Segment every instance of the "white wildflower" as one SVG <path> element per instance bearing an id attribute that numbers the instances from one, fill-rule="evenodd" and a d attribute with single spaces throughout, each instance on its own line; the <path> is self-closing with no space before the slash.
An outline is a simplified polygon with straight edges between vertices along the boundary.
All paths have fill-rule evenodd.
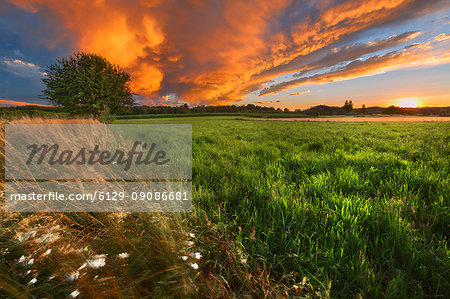
<path id="1" fill-rule="evenodd" d="M 78 296 L 80 293 L 81 292 L 77 289 L 75 290 L 69 294 L 70 299 L 71 298 L 75 298 L 78 297 Z"/>
<path id="2" fill-rule="evenodd" d="M 87 265 L 85 262 L 84 264 L 79 267 L 78 270 L 80 270 L 84 269 Z"/>
<path id="3" fill-rule="evenodd" d="M 59 233 L 47 233 L 36 239 L 36 242 L 39 243 L 48 244 L 53 242 L 59 239 L 60 237 Z"/>
<path id="4" fill-rule="evenodd" d="M 181 256 L 181 258 L 184 262 L 185 261 L 188 259 L 188 256 Z"/>
<path id="5" fill-rule="evenodd" d="M 26 258 L 23 254 L 19 259 L 18 262 L 18 263 L 22 263 L 25 262 Z"/>
<path id="6" fill-rule="evenodd" d="M 194 233 L 189 233 L 189 235 L 191 238 L 195 238 L 196 237 Z"/>
<path id="7" fill-rule="evenodd" d="M 197 270 L 199 267 L 197 263 L 191 263 L 190 266 L 195 270 Z"/>
<path id="8" fill-rule="evenodd" d="M 125 252 L 123 253 L 121 253 L 116 256 L 121 259 L 125 259 L 129 257 L 129 254 Z"/>
<path id="9" fill-rule="evenodd" d="M 189 246 L 193 246 L 195 243 L 192 241 L 186 241 L 186 244 Z"/>
<path id="10" fill-rule="evenodd" d="M 34 278 L 32 279 L 28 282 L 28 286 L 35 284 L 37 281 L 37 280 L 38 279 Z"/>
<path id="11" fill-rule="evenodd" d="M 87 260 L 87 266 L 91 268 L 96 269 L 102 267 L 106 265 L 106 255 L 104 254 L 100 254 L 102 255 L 95 255 L 93 259 Z"/>
<path id="12" fill-rule="evenodd" d="M 28 265 L 32 265 L 34 263 L 34 259 L 32 258 L 28 260 L 30 261 L 27 262 Z"/>
<path id="13" fill-rule="evenodd" d="M 37 232 L 36 230 L 32 230 L 32 231 L 27 232 L 20 235 L 15 238 L 20 242 L 22 242 L 28 240 L 28 239 L 36 236 Z"/>
<path id="14" fill-rule="evenodd" d="M 201 253 L 199 252 L 195 252 L 194 254 L 194 258 L 197 259 L 201 259 L 202 257 Z"/>
<path id="15" fill-rule="evenodd" d="M 60 228 L 60 225 L 54 225 L 56 226 L 52 226 L 49 230 L 50 231 L 56 230 Z"/>
<path id="16" fill-rule="evenodd" d="M 78 279 L 80 275 L 78 271 L 75 272 L 69 273 L 67 273 L 63 274 L 63 278 L 68 282 L 71 283 Z"/>

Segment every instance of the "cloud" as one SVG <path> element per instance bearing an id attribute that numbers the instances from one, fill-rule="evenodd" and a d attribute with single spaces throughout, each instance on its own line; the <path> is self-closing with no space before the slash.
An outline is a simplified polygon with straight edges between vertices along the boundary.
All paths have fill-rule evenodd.
<path id="1" fill-rule="evenodd" d="M 280 100 L 277 100 L 273 101 L 259 101 L 253 102 L 257 104 L 263 104 L 261 105 L 272 103 L 279 103 L 282 101 Z"/>
<path id="2" fill-rule="evenodd" d="M 332 71 L 321 73 L 316 75 L 303 77 L 296 79 L 275 84 L 262 90 L 259 95 L 261 96 L 285 90 L 295 86 L 307 84 L 319 84 L 345 80 L 354 78 L 382 73 L 391 70 L 407 67 L 442 64 L 450 62 L 450 53 L 448 53 L 449 42 L 444 42 L 446 41 L 436 37 L 432 39 L 441 42 L 440 45 L 430 46 L 433 41 L 428 41 L 407 46 L 400 50 L 396 51 L 392 51 L 383 55 L 374 55 L 366 59 L 356 59 L 344 66 Z"/>
<path id="3" fill-rule="evenodd" d="M 434 38 L 434 40 L 439 41 L 444 41 L 450 38 L 450 33 L 447 34 L 443 33 L 438 35 Z"/>
<path id="4" fill-rule="evenodd" d="M 23 61 L 22 60 L 3 57 L 0 63 L 0 68 L 5 71 L 15 75 L 19 77 L 26 78 L 42 78 L 45 73 L 41 71 L 40 67 L 32 63 Z"/>
<path id="5" fill-rule="evenodd" d="M 306 93 L 310 93 L 310 90 L 304 90 L 306 91 L 301 91 L 288 94 L 288 96 L 302 95 Z"/>
<path id="6" fill-rule="evenodd" d="M 409 42 L 418 35 L 415 31 L 368 43 L 344 44 L 354 35 L 387 24 L 416 18 L 450 6 L 447 0 L 368 0 L 364 1 L 350 0 L 306 1 L 276 0 L 226 0 L 222 1 L 200 0 L 177 1 L 173 0 L 89 0 L 71 1 L 49 0 L 9 0 L 15 5 L 35 14 L 40 14 L 52 24 L 59 21 L 62 33 L 56 35 L 55 40 L 42 40 L 48 44 L 59 43 L 69 30 L 77 50 L 100 53 L 132 74 L 132 90 L 159 104 L 166 95 L 175 94 L 178 101 L 200 104 L 217 104 L 241 101 L 248 93 L 257 91 L 281 75 L 329 66 L 370 53 Z"/>
<path id="7" fill-rule="evenodd" d="M 0 99 L 0 106 L 26 106 L 30 105 L 46 107 L 53 107 L 49 105 L 38 104 L 25 102 L 24 102 L 12 100 L 8 100 Z"/>
<path id="8" fill-rule="evenodd" d="M 25 56 L 20 50 L 16 49 L 14 49 L 13 52 L 14 55 L 20 57 L 25 57 Z"/>
<path id="9" fill-rule="evenodd" d="M 326 47 L 307 55 L 303 55 L 299 56 L 287 63 L 271 69 L 255 76 L 256 78 L 261 77 L 272 77 L 287 74 L 293 71 L 302 72 L 297 75 L 301 75 L 306 72 L 306 71 L 319 68 L 332 66 L 348 60 L 354 59 L 363 55 L 396 46 L 405 42 L 413 39 L 420 35 L 420 31 L 410 31 L 402 34 L 394 35 L 386 39 L 372 41 L 365 43 L 355 43 L 339 47 Z"/>

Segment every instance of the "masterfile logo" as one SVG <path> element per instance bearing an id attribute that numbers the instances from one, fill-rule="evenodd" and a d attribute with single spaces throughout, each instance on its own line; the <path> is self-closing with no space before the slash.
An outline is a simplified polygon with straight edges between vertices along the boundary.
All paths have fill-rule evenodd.
<path id="1" fill-rule="evenodd" d="M 61 150 L 58 144 L 51 145 L 47 144 L 38 145 L 34 144 L 28 146 L 30 153 L 26 162 L 27 166 L 31 164 L 35 158 L 38 165 L 42 164 L 45 160 L 50 165 L 82 165 L 87 164 L 92 165 L 99 164 L 103 165 L 116 164 L 123 165 L 125 171 L 129 170 L 132 164 L 141 165 L 141 164 L 148 165 L 152 163 L 156 165 L 164 165 L 171 160 L 166 158 L 166 152 L 162 150 L 156 150 L 157 146 L 154 142 L 149 147 L 147 143 L 140 141 L 135 141 L 131 149 L 127 151 L 117 149 L 113 151 L 109 150 L 100 150 L 100 145 L 95 145 L 93 149 L 82 148 L 76 153 L 71 150 Z"/>
<path id="2" fill-rule="evenodd" d="M 147 124 L 143 125 L 67 124 L 7 124 L 5 134 L 5 151 L 6 179 L 37 179 L 41 180 L 62 179 L 114 179 L 118 180 L 141 179 L 192 179 L 192 125 L 157 125 Z"/>
<path id="3" fill-rule="evenodd" d="M 82 212 L 130 211 L 134 212 L 155 211 L 191 211 L 192 167 L 192 125 L 116 125 L 94 124 L 7 124 L 5 129 L 5 210 L 10 211 L 47 211 Z"/>

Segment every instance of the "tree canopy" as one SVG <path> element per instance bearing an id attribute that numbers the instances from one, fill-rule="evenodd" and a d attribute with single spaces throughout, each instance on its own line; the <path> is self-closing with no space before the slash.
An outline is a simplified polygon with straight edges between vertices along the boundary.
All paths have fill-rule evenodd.
<path id="1" fill-rule="evenodd" d="M 123 113 L 133 105 L 132 93 L 129 87 L 130 75 L 117 65 L 113 64 L 103 57 L 96 54 L 77 52 L 68 58 L 63 58 L 48 67 L 43 81 L 46 87 L 43 91 L 43 98 L 48 100 L 52 104 L 58 107 L 62 107 L 66 111 L 72 114 L 90 114 L 97 116 L 103 111 L 109 110 L 112 113 Z"/>

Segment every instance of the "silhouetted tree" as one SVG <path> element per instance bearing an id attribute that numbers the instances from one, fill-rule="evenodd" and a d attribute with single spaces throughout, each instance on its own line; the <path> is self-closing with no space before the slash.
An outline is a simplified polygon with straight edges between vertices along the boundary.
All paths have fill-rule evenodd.
<path id="1" fill-rule="evenodd" d="M 353 109 L 353 104 L 351 100 L 347 101 L 346 99 L 344 106 L 343 105 L 342 109 L 344 112 L 345 113 L 350 113 Z"/>

